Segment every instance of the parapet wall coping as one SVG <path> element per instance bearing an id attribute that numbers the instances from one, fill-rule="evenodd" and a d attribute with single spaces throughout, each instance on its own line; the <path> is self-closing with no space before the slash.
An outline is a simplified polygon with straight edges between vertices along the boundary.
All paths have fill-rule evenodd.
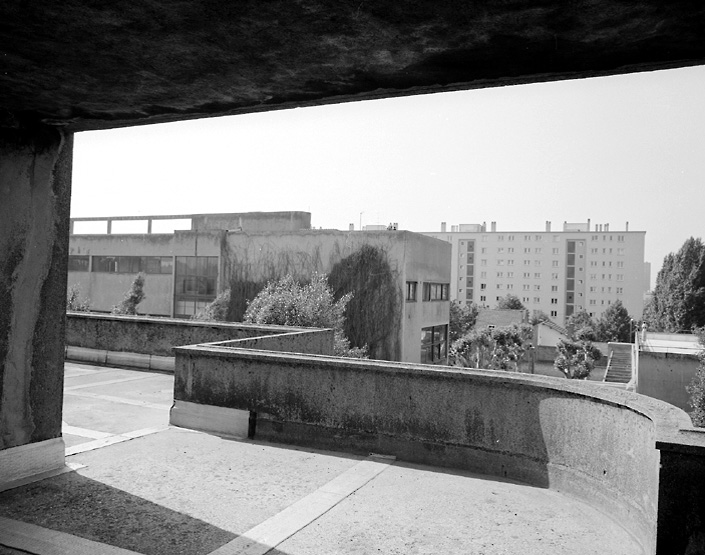
<path id="1" fill-rule="evenodd" d="M 120 315 L 85 312 L 78 312 L 68 311 L 67 314 L 74 318 L 80 318 L 100 320 L 116 320 L 127 322 L 149 323 L 178 326 L 211 327 L 211 328 L 234 329 L 261 330 L 267 335 L 287 333 L 296 333 L 317 331 L 330 328 L 312 328 L 288 326 L 284 326 L 269 324 L 255 324 L 240 322 L 217 322 L 193 320 L 187 320 L 175 318 L 161 317 Z"/>
<path id="2" fill-rule="evenodd" d="M 548 389 L 570 395 L 597 400 L 603 403 L 628 409 L 644 416 L 654 423 L 657 441 L 680 443 L 680 430 L 693 430 L 690 417 L 682 410 L 665 402 L 632 392 L 614 389 L 582 380 L 572 380 L 493 370 L 483 370 L 364 359 L 343 358 L 332 356 L 295 353 L 200 344 L 173 348 L 178 361 L 179 356 L 190 355 L 223 358 L 235 356 L 242 360 L 264 360 L 277 364 L 273 367 L 286 371 L 285 365 L 299 365 L 304 363 L 311 367 L 331 366 L 380 373 L 414 374 L 425 379 L 461 380 L 469 377 L 504 387 L 524 387 Z M 705 448 L 705 434 L 696 436 L 695 445 Z"/>

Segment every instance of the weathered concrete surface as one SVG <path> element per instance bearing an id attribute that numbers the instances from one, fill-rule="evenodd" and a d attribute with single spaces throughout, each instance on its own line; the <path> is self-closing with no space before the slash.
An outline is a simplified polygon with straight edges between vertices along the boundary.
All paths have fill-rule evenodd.
<path id="1" fill-rule="evenodd" d="M 12 130 L 0 130 L 0 450 L 59 437 L 61 430 L 61 393 L 63 381 L 63 352 L 72 151 L 72 136 L 44 126 L 29 127 Z"/>
<path id="2" fill-rule="evenodd" d="M 332 346 L 332 332 L 282 326 L 236 323 L 201 322 L 189 320 L 108 315 L 87 313 L 67 313 L 66 343 L 71 346 L 108 351 L 118 351 L 163 356 L 173 356 L 173 347 L 201 343 L 209 343 L 252 338 L 261 338 L 247 344 L 249 348 L 273 348 L 273 350 L 285 350 L 275 348 L 277 344 L 283 342 L 290 346 L 297 343 L 296 337 L 301 337 L 303 352 L 327 354 Z M 284 339 L 267 341 L 267 347 L 257 347 L 259 342 L 266 341 L 263 336 L 301 333 L 300 336 L 287 335 Z"/>
<path id="3" fill-rule="evenodd" d="M 368 361 L 345 361 L 332 358 L 221 349 L 214 347 L 176 348 L 175 400 L 256 412 L 255 438 L 360 453 L 376 452 L 394 455 L 404 460 L 457 468 L 514 479 L 570 493 L 601 507 L 639 538 L 647 552 L 655 546 L 658 497 L 659 455 L 654 445 L 663 426 L 676 429 L 690 425 L 686 414 L 670 405 L 622 391 L 614 391 L 593 384 L 490 371 L 470 371 Z"/>
<path id="4" fill-rule="evenodd" d="M 237 441 L 175 428 L 68 456 L 68 462 L 85 465 L 76 472 L 0 494 L 0 516 L 41 526 L 34 538 L 42 540 L 48 528 L 150 555 L 206 555 L 225 543 L 249 537 L 274 538 L 273 543 L 255 543 L 252 553 L 303 555 L 325 553 L 351 554 L 389 553 L 504 554 L 517 552 L 546 555 L 587 554 L 634 555 L 641 553 L 638 543 L 619 525 L 594 508 L 558 492 L 464 472 L 386 461 L 374 474 L 358 480 L 370 458 L 338 452 L 295 448 L 263 442 Z M 92 411 L 65 410 L 66 429 L 83 434 L 119 433 L 124 436 L 156 425 L 152 416 L 131 402 L 142 397 L 168 405 L 159 390 L 174 378 L 170 376 L 66 364 L 67 402 L 78 393 L 112 396 L 113 401 L 104 403 L 105 418 L 95 419 Z M 293 535 L 282 542 L 274 533 L 284 525 L 293 528 Z M 310 524 L 302 528 L 296 525 L 298 515 L 309 514 Z M 73 435 L 77 448 L 96 440 Z M 336 494 L 332 508 L 317 503 Z M 5 532 L 0 521 L 0 546 Z M 103 424 L 112 420 L 110 430 Z"/>
<path id="5" fill-rule="evenodd" d="M 37 119 L 66 124 L 77 130 L 298 106 L 319 103 L 610 74 L 698 64 L 705 61 L 704 6 L 689 0 L 631 0 L 627 1 L 597 0 L 531 2 L 527 0 L 485 3 L 440 3 L 435 0 L 352 2 L 324 0 L 256 2 L 150 1 L 127 5 L 50 0 L 29 3 L 10 0 L 0 4 L 0 44 L 4 45 L 0 75 L 0 103 L 11 126 L 14 115 L 31 113 Z"/>

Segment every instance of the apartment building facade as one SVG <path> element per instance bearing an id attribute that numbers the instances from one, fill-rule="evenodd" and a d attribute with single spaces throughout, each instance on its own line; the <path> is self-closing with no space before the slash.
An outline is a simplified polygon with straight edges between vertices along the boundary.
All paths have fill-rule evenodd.
<path id="1" fill-rule="evenodd" d="M 612 303 L 620 299 L 631 316 L 638 320 L 642 315 L 644 304 L 644 294 L 648 289 L 649 281 L 644 260 L 645 231 L 629 231 L 627 222 L 624 230 L 612 231 L 608 224 L 591 224 L 589 219 L 586 223 L 564 223 L 561 231 L 553 231 L 549 221 L 543 231 L 497 231 L 496 223 L 492 222 L 488 231 L 486 224 L 463 224 L 452 227 L 448 233 L 442 223 L 441 232 L 424 233 L 429 236 L 447 241 L 452 244 L 451 299 L 463 303 L 473 302 L 482 307 L 494 307 L 501 297 L 511 294 L 519 298 L 527 309 L 533 312 L 543 311 L 557 323 L 563 323 L 574 312 L 585 310 L 594 318 L 599 318 Z"/>

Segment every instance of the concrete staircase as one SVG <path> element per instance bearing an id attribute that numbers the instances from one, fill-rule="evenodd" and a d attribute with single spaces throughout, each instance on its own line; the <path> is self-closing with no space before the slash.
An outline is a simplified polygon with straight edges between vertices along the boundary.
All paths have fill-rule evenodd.
<path id="1" fill-rule="evenodd" d="M 608 365 L 604 380 L 605 384 L 626 384 L 630 382 L 632 378 L 632 356 L 631 354 L 632 344 L 627 344 L 609 343 L 610 352 Z"/>

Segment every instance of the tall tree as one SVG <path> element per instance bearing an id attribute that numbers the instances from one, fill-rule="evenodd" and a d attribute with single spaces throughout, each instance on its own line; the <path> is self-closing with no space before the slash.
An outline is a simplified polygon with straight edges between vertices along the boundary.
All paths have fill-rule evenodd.
<path id="1" fill-rule="evenodd" d="M 566 329 L 570 338 L 574 340 L 596 341 L 597 337 L 596 324 L 590 316 L 585 310 L 580 310 L 569 316 L 566 322 Z"/>
<path id="2" fill-rule="evenodd" d="M 501 309 L 524 310 L 525 308 L 520 300 L 516 295 L 508 294 L 500 298 L 497 304 L 497 308 Z"/>
<path id="3" fill-rule="evenodd" d="M 531 340 L 533 330 L 531 326 L 526 324 L 518 325 L 513 325 L 491 329 L 489 327 L 482 330 L 471 330 L 451 345 L 450 359 L 457 366 L 476 368 L 500 370 L 513 370 L 518 371 L 520 362 Z"/>
<path id="4" fill-rule="evenodd" d="M 462 305 L 455 300 L 450 303 L 449 339 L 449 341 L 452 343 L 470 331 L 475 325 L 478 313 L 478 307 L 473 303 Z"/>
<path id="5" fill-rule="evenodd" d="M 671 253 L 665 257 L 662 267 L 657 276 L 656 284 L 650 301 L 645 309 L 644 315 L 649 329 L 670 332 L 689 331 L 696 327 L 705 326 L 705 246 L 700 238 L 696 239 L 691 237 L 683 245 L 677 253 Z"/>
<path id="6" fill-rule="evenodd" d="M 623 305 L 621 301 L 617 300 L 608 307 L 596 324 L 596 328 L 598 340 L 604 342 L 614 341 L 627 343 L 632 341 L 631 334 L 632 320 L 627 310 Z"/>

